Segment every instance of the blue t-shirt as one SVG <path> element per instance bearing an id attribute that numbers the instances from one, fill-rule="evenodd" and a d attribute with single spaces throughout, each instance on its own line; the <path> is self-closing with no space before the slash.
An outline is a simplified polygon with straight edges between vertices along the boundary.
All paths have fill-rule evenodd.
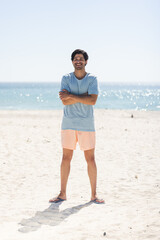
<path id="1" fill-rule="evenodd" d="M 80 103 L 74 103 L 76 104 L 66 105 L 64 107 L 64 112 L 62 122 L 62 129 L 64 130 L 69 129 L 81 131 L 95 131 L 94 122 L 93 105 L 91 105 Z M 76 78 L 74 73 L 73 72 L 63 76 L 61 83 L 61 92 L 63 88 L 64 89 L 65 89 L 71 93 L 77 95 L 83 94 L 88 92 L 88 94 L 97 94 L 98 96 L 98 89 L 97 78 L 89 73 L 88 72 L 84 78 L 80 80 Z"/>

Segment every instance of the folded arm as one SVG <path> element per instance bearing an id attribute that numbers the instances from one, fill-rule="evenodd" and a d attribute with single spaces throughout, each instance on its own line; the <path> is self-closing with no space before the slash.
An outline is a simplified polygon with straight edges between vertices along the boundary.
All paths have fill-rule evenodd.
<path id="1" fill-rule="evenodd" d="M 98 95 L 94 94 L 87 95 L 89 94 L 87 93 L 85 93 L 80 95 L 70 94 L 67 90 L 63 89 L 59 94 L 61 100 L 64 105 L 69 105 L 79 102 L 85 104 L 91 105 L 95 105 Z"/>

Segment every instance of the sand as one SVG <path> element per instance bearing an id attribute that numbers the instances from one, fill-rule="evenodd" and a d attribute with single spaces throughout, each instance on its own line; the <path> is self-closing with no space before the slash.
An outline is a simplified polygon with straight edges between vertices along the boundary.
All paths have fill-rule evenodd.
<path id="1" fill-rule="evenodd" d="M 59 193 L 60 179 L 60 165 L 62 152 L 60 141 L 60 130 L 62 114 L 62 110 L 44 111 L 0 111 L 0 239 L 3 240 L 63 240 L 99 240 L 103 239 L 112 240 L 148 240 L 152 239 L 156 240 L 160 239 L 160 112 L 131 111 L 109 110 L 99 110 L 95 109 L 96 134 L 97 138 L 96 151 L 96 160 L 98 171 L 98 175 L 97 190 L 98 196 L 105 199 L 106 203 L 102 205 L 90 203 L 90 187 L 87 172 L 87 168 L 83 153 L 78 146 L 73 157 L 67 191 L 67 201 L 57 204 L 51 204 L 47 202 L 51 197 L 55 197 Z"/>

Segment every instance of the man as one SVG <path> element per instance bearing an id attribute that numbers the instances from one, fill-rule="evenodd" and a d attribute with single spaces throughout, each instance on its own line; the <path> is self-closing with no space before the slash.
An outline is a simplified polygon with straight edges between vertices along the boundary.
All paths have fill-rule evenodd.
<path id="1" fill-rule="evenodd" d="M 94 124 L 93 105 L 95 105 L 98 95 L 98 90 L 97 81 L 96 77 L 85 71 L 85 67 L 87 63 L 88 58 L 88 54 L 83 50 L 77 49 L 72 53 L 71 57 L 72 63 L 74 67 L 74 72 L 63 76 L 61 84 L 61 90 L 59 94 L 61 100 L 64 105 L 64 114 L 62 122 L 61 140 L 62 142 L 63 154 L 61 166 L 61 190 L 59 195 L 55 198 L 49 200 L 50 203 L 54 202 L 55 203 L 66 200 L 66 190 L 68 178 L 70 170 L 70 164 L 77 142 L 79 143 L 80 149 L 84 151 L 84 155 L 88 165 L 88 173 L 90 181 L 91 189 L 91 201 L 98 203 L 104 203 L 104 200 L 98 198 L 96 194 L 97 170 L 94 153 L 95 147 L 95 131 Z"/>

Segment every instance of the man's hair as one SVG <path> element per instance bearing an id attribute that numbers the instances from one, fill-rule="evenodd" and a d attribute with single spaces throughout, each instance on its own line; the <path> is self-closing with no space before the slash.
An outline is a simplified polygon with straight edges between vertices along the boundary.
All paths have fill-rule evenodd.
<path id="1" fill-rule="evenodd" d="M 89 57 L 88 56 L 87 52 L 85 52 L 85 51 L 80 49 L 76 49 L 71 55 L 71 60 L 73 61 L 74 58 L 76 54 L 82 54 L 84 57 L 85 61 L 87 61 Z"/>

